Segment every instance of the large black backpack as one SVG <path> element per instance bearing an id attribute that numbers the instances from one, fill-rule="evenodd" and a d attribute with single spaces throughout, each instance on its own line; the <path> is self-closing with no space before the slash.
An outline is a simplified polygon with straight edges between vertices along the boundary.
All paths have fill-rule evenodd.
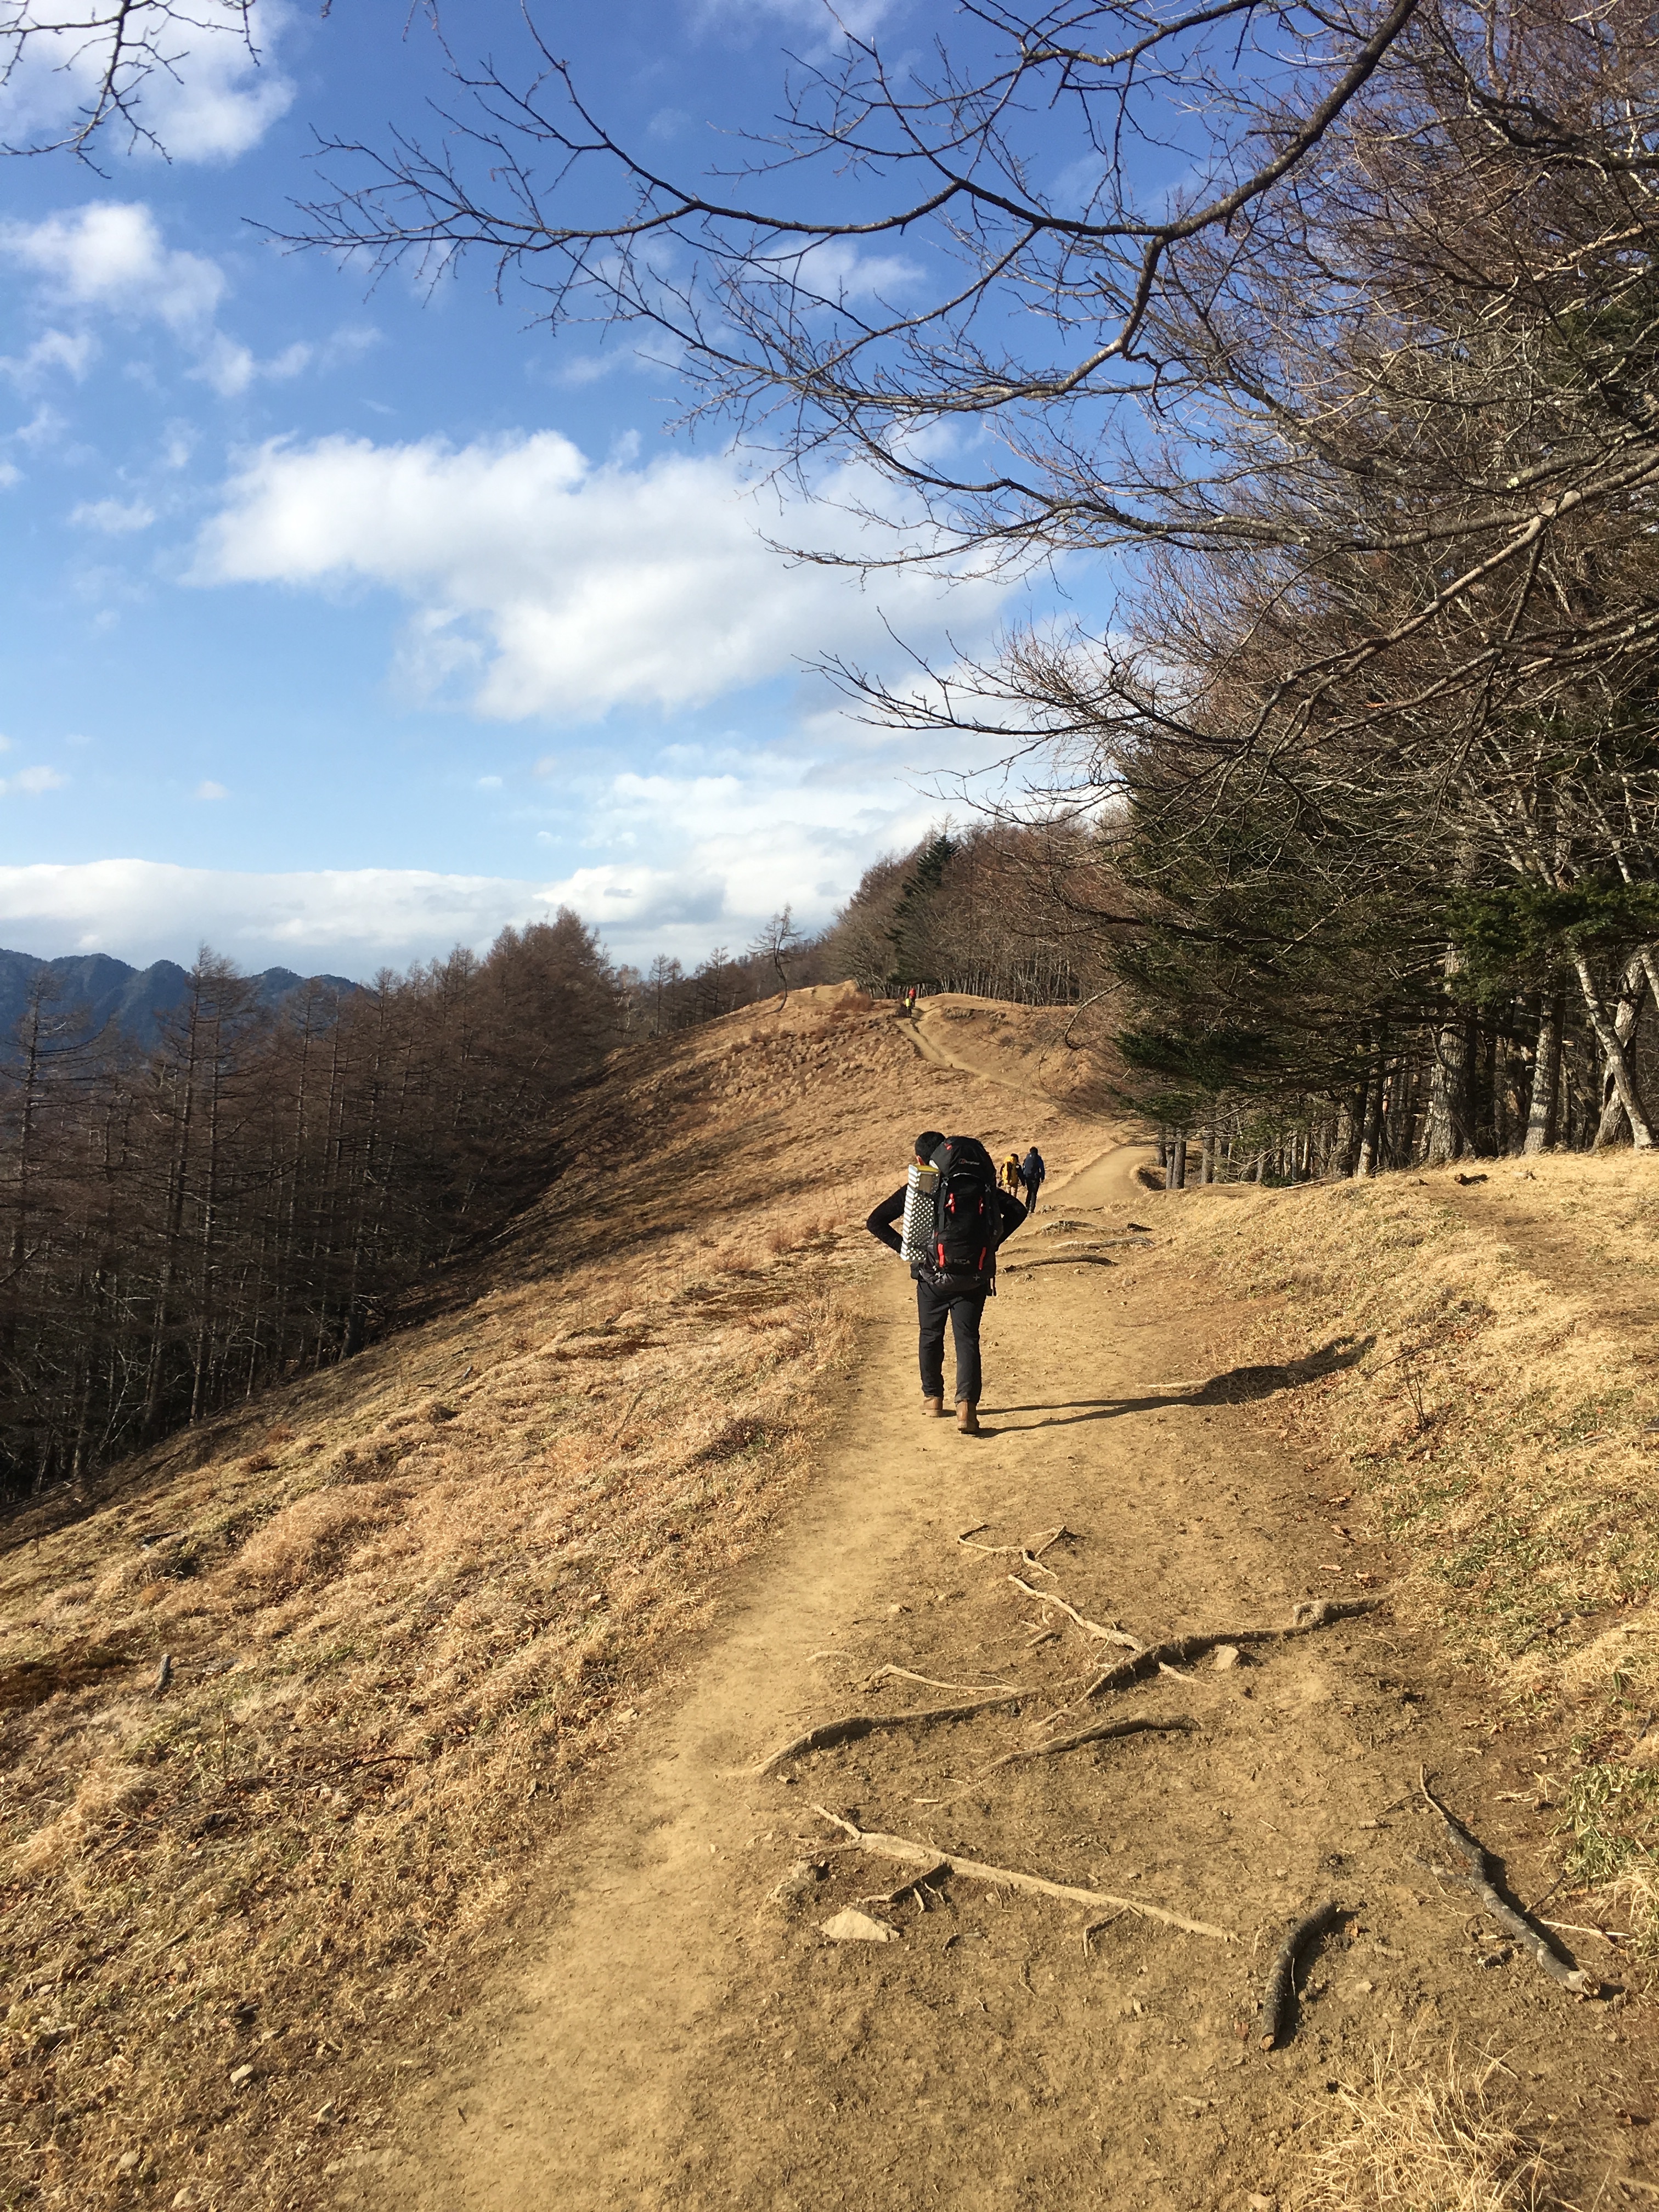
<path id="1" fill-rule="evenodd" d="M 994 1164 L 981 1140 L 969 1135 L 948 1138 L 933 1154 L 933 1164 L 939 1170 L 940 1180 L 935 1204 L 932 1254 L 935 1267 L 942 1273 L 981 1275 L 992 1272 L 1001 1224 Z"/>

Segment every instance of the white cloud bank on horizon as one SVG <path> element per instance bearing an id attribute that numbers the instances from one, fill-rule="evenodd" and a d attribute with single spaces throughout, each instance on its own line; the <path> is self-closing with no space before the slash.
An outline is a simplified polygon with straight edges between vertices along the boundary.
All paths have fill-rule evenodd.
<path id="1" fill-rule="evenodd" d="M 49 956 L 104 951 L 142 966 L 163 957 L 187 964 L 198 944 L 207 943 L 242 966 L 341 969 L 361 980 L 384 965 L 398 966 L 445 953 L 458 943 L 484 948 L 503 927 L 549 917 L 561 904 L 572 905 L 612 940 L 612 917 L 669 938 L 680 922 L 702 921 L 720 910 L 724 888 L 717 879 L 697 882 L 642 866 L 591 868 L 547 882 L 386 868 L 256 873 L 121 859 L 82 863 L 0 866 L 0 938 L 8 948 Z"/>
<path id="2" fill-rule="evenodd" d="M 892 551 L 874 528 L 834 506 L 778 509 L 746 490 L 733 456 L 667 454 L 640 466 L 619 460 L 592 464 L 566 435 L 547 430 L 453 447 L 436 438 L 392 446 L 337 434 L 300 446 L 279 441 L 263 446 L 225 485 L 225 505 L 201 533 L 190 580 L 202 586 L 263 582 L 325 589 L 363 583 L 392 589 L 415 606 L 403 648 L 405 672 L 424 692 L 459 691 L 475 713 L 496 720 L 595 720 L 616 707 L 688 710 L 782 674 L 827 651 L 891 662 L 894 633 L 937 647 L 953 629 L 982 639 L 1007 595 L 1005 580 L 949 581 L 916 568 L 883 573 L 865 585 L 855 571 L 782 558 L 763 535 L 807 538 L 845 553 Z M 844 499 L 878 501 L 881 487 L 848 473 Z"/>

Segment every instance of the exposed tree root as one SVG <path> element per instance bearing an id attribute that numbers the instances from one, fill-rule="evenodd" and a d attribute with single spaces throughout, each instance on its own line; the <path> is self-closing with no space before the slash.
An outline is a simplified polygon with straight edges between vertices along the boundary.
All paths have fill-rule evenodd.
<path id="1" fill-rule="evenodd" d="M 1442 1820 L 1449 1844 L 1458 1864 L 1459 1877 L 1480 1899 L 1486 1911 L 1527 1952 L 1547 1975 L 1577 1995 L 1592 1997 L 1600 1995 L 1600 1985 L 1594 1977 L 1559 1954 L 1538 1924 L 1504 1899 L 1492 1882 L 1490 1863 L 1485 1848 L 1434 1796 L 1428 1785 L 1425 1771 L 1419 1769 L 1419 1783 L 1424 1798 Z"/>
<path id="2" fill-rule="evenodd" d="M 1227 1942 L 1237 1940 L 1231 1931 L 1187 1917 L 1142 1900 L 1054 1882 L 1047 1879 L 941 1852 L 932 1845 L 880 1832 L 862 1831 L 853 1822 L 814 1804 L 811 1809 L 844 1833 L 854 1847 L 900 1863 L 936 1869 L 943 1866 L 959 1876 L 997 1887 L 1043 1895 L 1087 1906 L 1116 1908 L 1190 1932 Z"/>
<path id="3" fill-rule="evenodd" d="M 1112 1644 L 1137 1654 L 1141 1649 L 1137 1640 L 1119 1629 L 1097 1623 L 1085 1616 L 1055 1594 L 1045 1593 L 1033 1588 L 1015 1574 L 1010 1573 L 1007 1578 L 1021 1593 L 1047 1606 L 1053 1606 L 1092 1638 Z"/>
<path id="4" fill-rule="evenodd" d="M 1199 1724 L 1188 1716 L 1175 1716 L 1165 1718 L 1141 1717 L 1095 1724 L 1068 1735 L 1016 1748 L 992 1762 L 976 1780 L 1012 1765 L 1048 1757 L 1058 1756 L 1097 1741 L 1145 1732 L 1191 1731 Z"/>
<path id="5" fill-rule="evenodd" d="M 1334 1925 L 1343 1910 L 1337 1900 L 1328 1901 L 1291 1926 L 1271 1967 L 1265 1990 L 1261 2016 L 1261 2050 L 1272 2051 L 1291 2027 L 1296 1995 L 1295 1972 L 1300 1953 Z"/>
<path id="6" fill-rule="evenodd" d="M 889 1714 L 850 1714 L 825 1723 L 785 1744 L 750 1771 L 756 1777 L 766 1776 L 787 1761 L 817 1750 L 834 1747 L 883 1730 L 954 1722 L 1018 1703 L 1030 1696 L 1030 1691 L 1020 1690 L 981 1698 L 959 1705 L 907 1711 Z"/>
<path id="7" fill-rule="evenodd" d="M 1175 1669 L 1224 1644 L 1241 1645 L 1294 1638 L 1367 1612 L 1381 1602 L 1380 1595 L 1355 1600 L 1306 1601 L 1295 1608 L 1291 1623 L 1283 1626 L 1224 1631 L 1189 1635 L 1142 1649 L 1095 1676 L 1077 1698 L 1048 1717 L 1045 1725 L 1052 1726 L 1069 1712 L 1102 1695 L 1132 1686 L 1164 1669 Z"/>

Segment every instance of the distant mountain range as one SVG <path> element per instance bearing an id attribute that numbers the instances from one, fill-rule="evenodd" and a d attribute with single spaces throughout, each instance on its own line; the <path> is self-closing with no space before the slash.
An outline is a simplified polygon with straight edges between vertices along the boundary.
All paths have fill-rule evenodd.
<path id="1" fill-rule="evenodd" d="M 110 955 L 92 954 L 43 959 L 20 951 L 0 950 L 0 1050 L 25 1009 L 33 979 L 44 969 L 58 978 L 63 988 L 53 1004 L 63 1013 L 84 1006 L 90 1010 L 93 1033 L 110 1021 L 140 1042 L 149 1043 L 156 1038 L 158 1020 L 182 1002 L 188 990 L 188 972 L 173 961 L 161 960 L 141 970 Z M 275 1005 L 310 979 L 346 993 L 358 988 L 349 979 L 326 975 L 307 979 L 286 968 L 273 968 L 251 978 L 263 1002 Z"/>

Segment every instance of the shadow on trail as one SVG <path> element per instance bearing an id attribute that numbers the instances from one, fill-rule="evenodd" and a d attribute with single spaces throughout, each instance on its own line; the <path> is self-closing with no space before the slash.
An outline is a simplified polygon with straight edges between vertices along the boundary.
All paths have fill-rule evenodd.
<path id="1" fill-rule="evenodd" d="M 1340 1337 L 1296 1361 L 1279 1364 L 1241 1366 L 1177 1392 L 1164 1390 L 1146 1395 L 985 1409 L 1002 1425 L 986 1434 L 1078 1425 L 1172 1407 L 1201 1407 L 1248 1403 L 1264 1400 L 1281 1391 L 1296 1389 L 1356 1365 L 1375 1345 L 1375 1337 Z M 1047 1419 L 1027 1422 L 1010 1421 L 1006 1416 L 1023 1413 L 1047 1415 Z"/>

